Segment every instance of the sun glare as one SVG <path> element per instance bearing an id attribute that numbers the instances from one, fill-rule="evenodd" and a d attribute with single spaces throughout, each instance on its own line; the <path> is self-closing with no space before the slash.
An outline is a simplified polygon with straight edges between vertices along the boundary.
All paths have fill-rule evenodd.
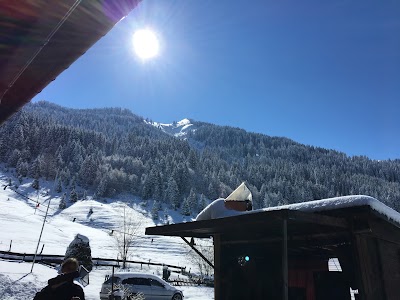
<path id="1" fill-rule="evenodd" d="M 133 36 L 133 44 L 135 53 L 139 58 L 143 60 L 147 60 L 156 57 L 159 53 L 159 41 L 156 35 L 153 30 L 147 29 L 140 29 L 135 32 Z"/>

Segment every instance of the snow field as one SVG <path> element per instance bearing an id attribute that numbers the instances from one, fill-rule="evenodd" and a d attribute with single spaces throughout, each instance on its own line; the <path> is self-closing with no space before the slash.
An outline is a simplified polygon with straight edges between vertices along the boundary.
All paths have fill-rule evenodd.
<path id="1" fill-rule="evenodd" d="M 184 267 L 188 270 L 196 270 L 195 266 L 190 262 L 187 255 L 190 249 L 180 238 L 153 236 L 148 236 L 144 234 L 146 227 L 155 226 L 154 222 L 148 215 L 146 210 L 139 204 L 139 200 L 127 197 L 107 203 L 91 200 L 79 201 L 61 211 L 57 209 L 61 194 L 46 193 L 46 189 L 51 190 L 52 183 L 43 183 L 38 198 L 36 192 L 30 186 L 30 182 L 24 182 L 17 190 L 22 194 L 28 196 L 31 200 L 17 194 L 9 188 L 3 189 L 6 184 L 8 176 L 0 173 L 0 225 L 2 229 L 0 233 L 0 250 L 8 251 L 12 240 L 11 252 L 34 253 L 36 248 L 48 203 L 51 199 L 49 210 L 38 250 L 40 252 L 44 243 L 43 254 L 64 255 L 68 246 L 77 234 L 81 234 L 89 238 L 92 253 L 92 257 L 111 258 L 117 258 L 118 252 L 113 234 L 123 229 L 123 210 L 125 206 L 125 214 L 141 224 L 135 234 L 135 242 L 128 259 L 139 261 L 163 263 Z M 47 284 L 47 280 L 57 275 L 57 271 L 52 268 L 36 263 L 31 274 L 32 263 L 4 261 L 0 259 L 0 299 L 9 300 L 23 300 L 32 299 L 35 293 Z M 90 274 L 90 284 L 84 288 L 86 299 L 90 300 L 99 299 L 100 288 L 105 276 L 112 273 L 111 267 L 95 267 Z M 213 288 L 203 287 L 193 287 L 181 286 L 186 299 L 195 300 L 214 299 Z M 128 270 L 161 275 L 163 268 L 156 266 L 130 264 Z M 178 223 L 185 220 L 175 211 L 168 211 L 168 219 Z M 37 207 L 35 200 L 39 202 L 39 207 Z M 177 276 L 175 272 L 170 277 Z M 91 208 L 94 213 L 89 213 Z M 149 202 L 148 207 L 152 208 Z"/>

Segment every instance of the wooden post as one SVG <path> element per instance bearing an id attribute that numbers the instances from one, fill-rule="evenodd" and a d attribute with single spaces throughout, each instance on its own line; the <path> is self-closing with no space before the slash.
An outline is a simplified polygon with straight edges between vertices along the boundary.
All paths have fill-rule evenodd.
<path id="1" fill-rule="evenodd" d="M 114 297 L 114 268 L 115 268 L 113 264 L 112 269 L 112 279 L 111 277 L 112 290 L 111 289 L 112 300 Z"/>
<path id="2" fill-rule="evenodd" d="M 11 250 L 12 245 L 12 241 L 11 239 L 9 248 L 8 252 L 12 251 Z"/>
<path id="3" fill-rule="evenodd" d="M 221 263 L 220 259 L 221 255 L 221 242 L 220 235 L 217 234 L 213 236 L 214 246 L 214 299 L 216 300 L 220 300 L 222 299 L 221 290 Z"/>
<path id="4" fill-rule="evenodd" d="M 51 200 L 51 198 L 50 197 L 48 204 L 42 226 L 38 241 L 34 256 L 30 273 L 32 273 L 36 258 L 38 249 L 40 242 L 44 227 L 45 223 L 47 217 L 50 204 Z"/>
<path id="5" fill-rule="evenodd" d="M 283 220 L 283 228 L 282 254 L 282 261 L 283 289 L 283 294 L 282 299 L 284 300 L 288 300 L 288 255 L 287 234 L 287 220 L 285 217 Z"/>
<path id="6" fill-rule="evenodd" d="M 208 265 L 210 265 L 213 269 L 214 267 L 214 266 L 202 253 L 193 246 L 193 244 L 192 244 L 188 241 L 187 241 L 185 237 L 180 237 L 198 254 L 203 260 L 205 260 Z"/>

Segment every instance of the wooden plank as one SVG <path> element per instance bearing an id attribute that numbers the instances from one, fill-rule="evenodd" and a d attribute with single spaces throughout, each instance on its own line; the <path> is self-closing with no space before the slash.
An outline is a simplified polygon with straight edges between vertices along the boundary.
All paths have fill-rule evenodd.
<path id="1" fill-rule="evenodd" d="M 386 294 L 387 299 L 400 299 L 400 289 L 399 291 L 400 283 L 400 245 L 382 240 L 378 240 L 379 249 L 380 257 L 382 272 L 383 276 L 382 277 L 384 287 Z"/>
<path id="2" fill-rule="evenodd" d="M 306 223 L 311 223 L 319 225 L 334 227 L 345 228 L 349 228 L 348 223 L 346 219 L 338 217 L 333 217 L 325 215 L 314 213 L 310 213 L 299 211 L 290 211 L 289 210 L 288 215 L 289 220 L 293 220 Z"/>
<path id="3" fill-rule="evenodd" d="M 343 241 L 348 241 L 350 238 L 350 234 L 347 230 L 345 231 L 337 231 L 325 233 L 309 234 L 293 235 L 293 233 L 289 232 L 290 237 L 290 241 L 293 242 L 297 241 L 300 243 L 305 242 L 317 245 L 328 244 L 334 244 L 339 243 Z M 231 240 L 221 241 L 222 245 L 249 244 L 264 244 L 281 242 L 283 238 L 280 235 L 275 237 L 261 238 L 254 238 L 254 239 L 250 237 L 247 239 Z"/>
<path id="4" fill-rule="evenodd" d="M 362 300 L 378 300 L 387 299 L 385 296 L 380 265 L 380 261 L 377 247 L 375 239 L 367 236 L 359 235 L 355 235 L 354 240 L 355 248 L 355 252 L 357 260 L 358 269 L 357 271 L 360 278 L 359 295 Z"/>
<path id="5" fill-rule="evenodd" d="M 371 227 L 372 233 L 376 238 L 390 242 L 400 245 L 400 230 L 396 227 L 391 224 L 386 222 L 382 220 L 370 220 L 370 223 L 369 221 Z"/>

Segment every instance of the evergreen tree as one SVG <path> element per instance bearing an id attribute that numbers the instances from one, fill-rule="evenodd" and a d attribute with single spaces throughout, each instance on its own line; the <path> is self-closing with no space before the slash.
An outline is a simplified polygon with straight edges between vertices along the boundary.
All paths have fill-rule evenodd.
<path id="1" fill-rule="evenodd" d="M 187 198 L 185 198 L 182 205 L 181 213 L 186 216 L 190 216 L 191 214 L 191 210 L 189 202 Z"/>
<path id="2" fill-rule="evenodd" d="M 61 198 L 59 204 L 59 209 L 63 210 L 64 209 L 66 208 L 66 200 L 65 193 Z"/>
<path id="3" fill-rule="evenodd" d="M 178 187 L 175 181 L 171 176 L 168 182 L 168 184 L 166 193 L 166 197 L 171 204 L 174 209 L 176 210 L 180 205 L 180 201 Z"/>
<path id="4" fill-rule="evenodd" d="M 189 152 L 188 161 L 188 165 L 191 169 L 196 170 L 198 165 L 198 159 L 197 154 L 192 148 Z"/>
<path id="5" fill-rule="evenodd" d="M 152 196 L 153 184 L 151 176 L 146 176 L 145 174 L 144 178 L 142 192 L 142 198 L 146 200 L 150 199 Z"/>
<path id="6" fill-rule="evenodd" d="M 198 205 L 198 210 L 201 211 L 207 206 L 206 198 L 205 198 L 204 194 L 201 194 L 200 196 L 199 207 Z"/>
<path id="7" fill-rule="evenodd" d="M 32 185 L 31 185 L 33 189 L 38 190 L 39 190 L 39 180 L 36 178 L 35 178 L 32 183 Z"/>
<path id="8" fill-rule="evenodd" d="M 96 163 L 94 158 L 92 155 L 88 155 L 83 162 L 79 172 L 79 180 L 82 185 L 88 187 L 92 185 L 94 181 L 97 169 Z M 91 144 L 92 146 L 93 148 L 93 144 Z"/>
<path id="9" fill-rule="evenodd" d="M 57 179 L 57 181 L 56 190 L 54 190 L 58 193 L 61 193 L 62 191 L 62 186 L 61 179 Z"/>
<path id="10" fill-rule="evenodd" d="M 96 192 L 96 196 L 98 197 L 102 197 L 106 195 L 107 188 L 108 182 L 107 178 L 105 177 L 103 177 L 100 182 L 97 188 Z"/>
<path id="11" fill-rule="evenodd" d="M 190 207 L 190 211 L 193 212 L 193 211 L 197 211 L 198 205 L 198 203 L 196 193 L 195 194 L 193 187 L 190 191 L 189 195 L 187 199 L 188 203 Z"/>
<path id="12" fill-rule="evenodd" d="M 29 168 L 29 164 L 26 162 L 21 158 L 18 161 L 16 168 L 16 170 L 17 174 L 23 177 L 24 177 L 28 176 Z"/>
<path id="13" fill-rule="evenodd" d="M 159 217 L 158 213 L 159 211 L 159 205 L 158 201 L 154 201 L 153 206 L 151 211 L 151 215 L 153 220 L 157 220 Z"/>
<path id="14" fill-rule="evenodd" d="M 75 189 L 72 189 L 70 193 L 70 201 L 74 203 L 77 202 L 78 198 L 78 194 L 76 193 Z"/>
<path id="15" fill-rule="evenodd" d="M 70 187 L 73 191 L 76 187 L 76 178 L 77 177 L 73 176 L 70 182 Z"/>
<path id="16" fill-rule="evenodd" d="M 77 234 L 72 242 L 71 242 L 66 251 L 64 260 L 65 259 L 71 258 L 75 258 L 79 261 L 80 265 L 83 265 L 88 271 L 92 271 L 93 265 L 91 253 L 91 249 L 89 244 L 89 240 L 86 236 L 79 234 Z"/>
<path id="17" fill-rule="evenodd" d="M 21 156 L 21 151 L 17 149 L 14 149 L 8 159 L 8 163 L 10 167 L 16 167 L 19 160 L 20 160 Z"/>

